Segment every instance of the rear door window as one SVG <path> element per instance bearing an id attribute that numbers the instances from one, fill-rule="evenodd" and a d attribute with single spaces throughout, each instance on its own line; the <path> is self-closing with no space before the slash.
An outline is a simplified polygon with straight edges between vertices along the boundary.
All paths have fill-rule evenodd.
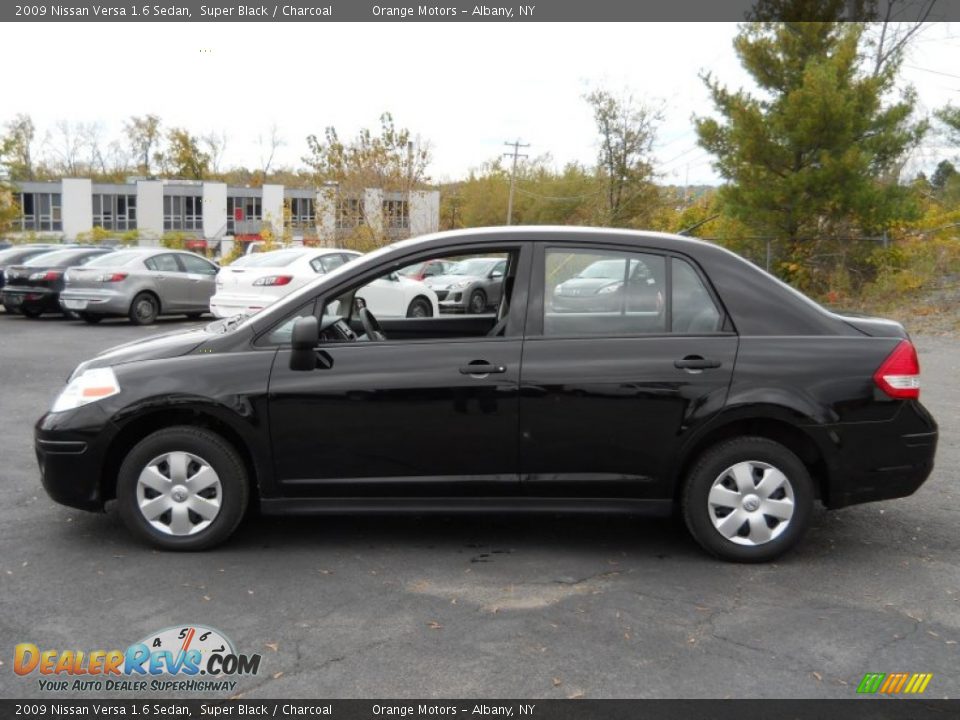
<path id="1" fill-rule="evenodd" d="M 181 254 L 179 257 L 187 272 L 212 276 L 217 274 L 217 268 L 212 264 L 197 255 L 189 254 Z"/>
<path id="2" fill-rule="evenodd" d="M 169 272 L 182 272 L 174 254 L 162 254 L 150 258 L 145 261 L 146 266 L 152 271 Z"/>

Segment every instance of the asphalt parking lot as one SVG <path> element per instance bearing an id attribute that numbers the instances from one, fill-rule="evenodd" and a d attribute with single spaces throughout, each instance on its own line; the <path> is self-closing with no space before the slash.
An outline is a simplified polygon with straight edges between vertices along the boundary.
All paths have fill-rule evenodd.
<path id="1" fill-rule="evenodd" d="M 801 548 L 774 565 L 727 565 L 705 557 L 677 522 L 611 518 L 375 518 L 303 519 L 253 518 L 221 549 L 205 554 L 161 553 L 139 545 L 125 532 L 115 514 L 95 515 L 57 506 L 42 493 L 32 445 L 32 423 L 45 411 L 75 364 L 110 345 L 197 324 L 173 319 L 142 329 L 114 320 L 95 327 L 53 317 L 35 320 L 0 314 L 0 476 L 5 500 L 0 506 L 0 691 L 3 697 L 42 697 L 35 678 L 21 679 L 12 672 L 13 647 L 22 641 L 59 649 L 120 649 L 155 630 L 185 623 L 203 623 L 223 630 L 243 653 L 263 653 L 262 671 L 237 687 L 244 697 L 590 697 L 852 697 L 864 672 L 933 672 L 926 696 L 960 696 L 960 476 L 960 387 L 955 379 L 960 340 L 940 337 L 917 337 L 923 371 L 923 399 L 941 424 L 941 442 L 936 473 L 915 497 L 818 514 Z"/>

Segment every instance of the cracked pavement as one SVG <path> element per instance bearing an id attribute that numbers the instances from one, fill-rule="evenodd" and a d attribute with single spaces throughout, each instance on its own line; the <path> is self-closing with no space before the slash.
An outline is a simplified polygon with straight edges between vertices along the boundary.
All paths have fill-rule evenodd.
<path id="1" fill-rule="evenodd" d="M 720 563 L 702 554 L 677 521 L 612 517 L 252 518 L 223 548 L 204 554 L 159 553 L 130 539 L 114 513 L 95 515 L 54 505 L 41 490 L 32 445 L 32 422 L 47 408 L 72 367 L 101 348 L 193 323 L 171 320 L 146 329 L 111 321 L 95 327 L 53 318 L 34 321 L 0 314 L 0 471 L 6 494 L 0 525 L 0 690 L 4 697 L 41 697 L 35 678 L 21 679 L 12 673 L 13 645 L 30 640 L 47 649 L 120 649 L 151 632 L 174 624 L 201 623 L 221 629 L 242 653 L 262 653 L 261 674 L 239 680 L 242 697 L 474 697 L 553 698 L 852 697 L 864 672 L 933 672 L 926 697 L 960 696 L 960 542 L 957 483 L 960 454 L 960 390 L 955 377 L 960 341 L 946 337 L 918 337 L 924 387 L 922 398 L 942 426 L 938 466 L 932 479 L 912 498 L 814 514 L 813 526 L 799 549 L 773 565 L 741 566 Z"/>

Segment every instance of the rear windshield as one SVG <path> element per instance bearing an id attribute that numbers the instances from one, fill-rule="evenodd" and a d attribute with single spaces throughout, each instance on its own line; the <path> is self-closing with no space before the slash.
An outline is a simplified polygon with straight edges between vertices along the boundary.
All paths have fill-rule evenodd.
<path id="1" fill-rule="evenodd" d="M 0 252 L 0 264 L 6 265 L 7 264 L 18 263 L 28 258 L 34 257 L 41 254 L 49 253 L 55 249 L 52 248 L 10 248 Z"/>
<path id="2" fill-rule="evenodd" d="M 137 260 L 141 260 L 149 256 L 143 252 L 127 251 L 117 251 L 95 258 L 86 264 L 86 267 L 120 267 L 131 263 Z"/>
<path id="3" fill-rule="evenodd" d="M 300 249 L 291 249 L 289 250 L 280 250 L 263 253 L 252 256 L 250 260 L 244 262 L 243 267 L 285 267 L 304 255 L 305 251 Z"/>
<path id="4" fill-rule="evenodd" d="M 34 257 L 24 263 L 25 266 L 45 266 L 52 267 L 69 265 L 71 262 L 82 259 L 90 254 L 88 250 L 69 249 L 45 253 Z"/>

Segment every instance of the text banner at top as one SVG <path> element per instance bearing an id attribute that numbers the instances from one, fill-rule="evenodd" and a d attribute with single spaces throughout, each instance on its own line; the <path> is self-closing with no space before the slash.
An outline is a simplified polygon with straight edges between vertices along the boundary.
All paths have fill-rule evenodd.
<path id="1" fill-rule="evenodd" d="M 680 22 L 687 21 L 738 22 L 756 20 L 814 21 L 824 19 L 815 15 L 817 3 L 788 0 L 532 0 L 530 4 L 472 4 L 455 2 L 382 4 L 351 0 L 294 0 L 290 2 L 241 2 L 237 0 L 164 0 L 158 3 L 132 2 L 128 0 L 63 0 L 59 2 L 0 3 L 0 22 L 366 22 Z M 938 0 L 930 12 L 925 2 L 902 3 L 897 15 L 898 22 L 960 20 L 960 0 Z M 880 0 L 867 14 L 844 18 L 855 21 L 867 21 L 884 17 L 884 6 L 893 0 Z"/>

